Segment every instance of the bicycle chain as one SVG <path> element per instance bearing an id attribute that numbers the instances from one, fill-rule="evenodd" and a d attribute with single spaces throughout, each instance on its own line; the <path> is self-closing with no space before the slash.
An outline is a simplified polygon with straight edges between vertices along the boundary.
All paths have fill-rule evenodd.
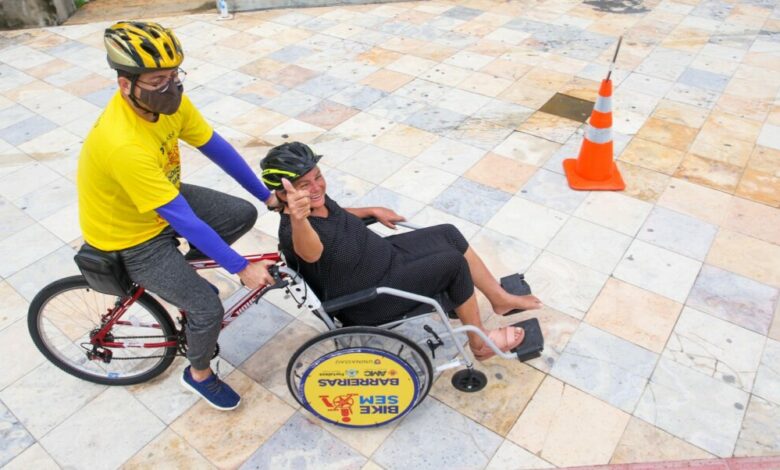
<path id="1" fill-rule="evenodd" d="M 163 336 L 115 336 L 112 338 L 116 340 L 127 339 L 154 339 L 163 338 L 167 340 L 173 340 Z M 158 355 L 138 357 L 115 357 L 114 358 L 112 354 L 111 361 L 118 360 L 140 360 L 154 358 L 159 358 L 166 357 L 166 355 Z M 95 346 L 90 343 L 81 343 L 81 347 L 89 352 L 91 351 L 84 345 Z M 176 355 L 183 355 L 179 350 L 178 343 Z M 113 348 L 103 348 L 106 349 L 115 349 Z M 127 348 L 117 348 L 120 349 L 129 349 Z M 172 339 L 178 340 L 178 337 Z"/>

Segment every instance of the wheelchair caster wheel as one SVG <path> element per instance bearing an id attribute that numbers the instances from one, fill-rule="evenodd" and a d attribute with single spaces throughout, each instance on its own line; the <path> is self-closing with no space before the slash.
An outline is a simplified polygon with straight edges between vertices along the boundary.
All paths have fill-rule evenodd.
<path id="1" fill-rule="evenodd" d="M 486 375 L 479 370 L 471 369 L 464 369 L 455 373 L 452 378 L 452 385 L 459 391 L 470 393 L 480 391 L 486 386 L 488 381 Z"/>

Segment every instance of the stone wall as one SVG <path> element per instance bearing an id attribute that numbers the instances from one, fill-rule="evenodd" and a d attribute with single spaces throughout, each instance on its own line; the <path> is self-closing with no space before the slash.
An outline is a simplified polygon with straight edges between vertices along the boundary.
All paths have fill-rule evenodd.
<path id="1" fill-rule="evenodd" d="M 0 0 L 0 29 L 7 29 L 48 26 L 60 24 L 68 18 L 76 9 L 74 0 Z"/>

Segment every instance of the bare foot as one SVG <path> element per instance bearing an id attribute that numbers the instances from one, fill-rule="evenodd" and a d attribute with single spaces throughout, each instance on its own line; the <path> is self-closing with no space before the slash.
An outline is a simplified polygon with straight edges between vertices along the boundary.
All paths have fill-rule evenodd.
<path id="1" fill-rule="evenodd" d="M 493 304 L 492 307 L 495 313 L 499 315 L 506 315 L 515 310 L 530 310 L 542 308 L 543 304 L 536 296 L 530 295 L 520 296 L 509 294 L 507 293 L 505 298 L 499 303 Z"/>

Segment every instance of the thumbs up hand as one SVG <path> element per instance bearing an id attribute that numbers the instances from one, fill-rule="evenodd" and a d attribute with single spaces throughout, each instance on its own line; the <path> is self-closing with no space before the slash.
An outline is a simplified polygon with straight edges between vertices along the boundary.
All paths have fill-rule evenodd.
<path id="1" fill-rule="evenodd" d="M 282 183 L 286 193 L 287 199 L 287 204 L 290 217 L 295 220 L 300 221 L 306 219 L 311 213 L 311 204 L 310 195 L 308 190 L 296 190 L 292 183 L 284 177 Z"/>

